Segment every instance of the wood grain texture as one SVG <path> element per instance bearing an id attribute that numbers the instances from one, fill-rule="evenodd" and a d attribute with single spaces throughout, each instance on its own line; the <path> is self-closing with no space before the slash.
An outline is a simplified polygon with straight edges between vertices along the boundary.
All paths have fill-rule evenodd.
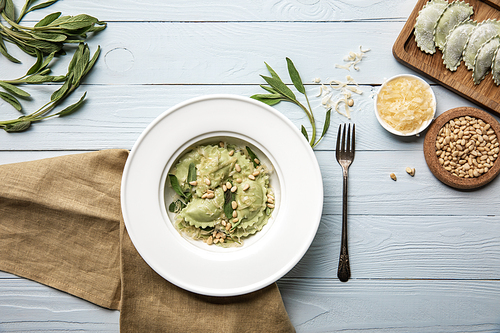
<path id="1" fill-rule="evenodd" d="M 104 49 L 95 69 L 67 103 L 74 102 L 87 90 L 87 101 L 81 110 L 69 117 L 41 122 L 25 133 L 11 134 L 0 132 L 0 164 L 11 163 L 109 148 L 131 148 L 145 127 L 163 112 L 178 103 L 200 95 L 226 93 L 248 96 L 262 92 L 260 74 L 268 74 L 263 61 L 268 62 L 289 85 L 285 57 L 290 57 L 302 75 L 317 119 L 318 128 L 322 127 L 325 111 L 316 95 L 320 87 L 311 81 L 318 76 L 324 83 L 332 79 L 343 80 L 350 74 L 360 85 L 364 95 L 355 95 L 351 121 L 357 126 L 356 158 L 350 170 L 349 205 L 349 234 L 352 280 L 341 284 L 336 277 L 340 241 L 341 201 L 341 170 L 334 157 L 336 127 L 348 119 L 333 112 L 330 131 L 315 151 L 322 173 L 325 194 L 323 214 L 319 230 L 309 250 L 295 268 L 278 282 L 289 316 L 299 332 L 500 332 L 500 267 L 499 178 L 482 188 L 468 192 L 456 190 L 444 185 L 432 175 L 425 162 L 423 152 L 424 137 L 401 138 L 388 133 L 375 120 L 372 96 L 387 77 L 414 72 L 393 58 L 391 49 L 418 1 L 368 0 L 280 0 L 262 1 L 223 0 L 215 2 L 175 0 L 163 1 L 107 0 L 60 0 L 53 7 L 28 14 L 25 22 L 32 23 L 55 10 L 70 15 L 87 13 L 109 22 L 108 29 L 88 40 L 92 51 L 99 45 Z M 0 271 L 0 332 L 80 331 L 91 332 L 119 332 L 119 313 L 100 308 L 67 294 Z M 452 108 L 477 105 L 441 86 L 432 84 L 437 100 L 437 116 Z M 14 78 L 23 74 L 35 62 L 8 44 L 9 49 L 24 62 L 15 66 L 0 56 L 0 78 Z M 358 51 L 360 45 L 371 50 L 361 62 L 359 71 L 335 69 L 349 51 Z M 34 97 L 21 103 L 30 111 L 43 104 L 57 85 L 26 88 Z M 306 115 L 298 108 L 288 103 L 280 103 L 275 107 L 299 128 L 303 125 L 310 129 Z M 0 119 L 17 118 L 20 114 L 0 100 Z M 55 74 L 65 73 L 70 58 L 56 59 L 53 68 Z M 404 172 L 407 166 L 416 168 L 415 178 Z M 388 177 L 392 171 L 399 177 L 395 183 Z M 20 9 L 25 0 L 13 0 Z"/>
<path id="2" fill-rule="evenodd" d="M 231 22 L 294 21 L 313 21 L 317 22 L 332 21 L 371 20 L 375 19 L 384 20 L 405 19 L 413 7 L 412 1 L 406 1 L 380 0 L 376 1 L 366 0 L 347 1 L 303 0 L 256 0 L 252 1 L 238 0 L 220 0 L 213 2 L 187 0 L 171 0 L 167 1 L 145 0 L 140 1 L 128 0 L 101 1 L 95 0 L 74 0 L 70 1 L 58 1 L 57 10 L 72 15 L 83 13 L 95 16 L 104 21 L 152 22 L 156 21 L 195 22 L 218 21 Z M 41 19 L 44 15 L 43 11 L 29 13 L 25 20 L 30 21 Z M 21 8 L 24 2 L 23 0 L 13 0 L 17 7 Z M 388 7 L 392 8 L 389 16 L 387 12 Z"/>
<path id="3" fill-rule="evenodd" d="M 393 54 L 397 60 L 429 78 L 430 78 L 466 98 L 497 114 L 500 114 L 500 88 L 495 85 L 490 73 L 480 84 L 475 85 L 472 78 L 472 71 L 468 70 L 463 64 L 454 72 L 449 71 L 443 63 L 441 50 L 440 52 L 438 48 L 435 54 L 431 55 L 421 51 L 417 46 L 413 32 L 416 18 L 419 12 L 428 0 L 419 0 L 397 39 L 393 47 Z M 489 19 L 500 19 L 500 11 L 493 7 L 491 7 L 489 3 L 477 0 L 469 0 L 467 1 L 474 9 L 474 13 L 471 18 L 479 22 Z"/>
<path id="4" fill-rule="evenodd" d="M 351 281 L 344 284 L 334 280 L 307 280 L 281 279 L 278 284 L 284 296 L 284 301 L 298 332 L 420 332 L 498 332 L 500 328 L 500 316 L 497 311 L 500 304 L 500 281 L 460 281 L 452 280 L 442 281 L 422 280 L 418 281 L 398 280 L 383 281 L 377 280 L 369 280 Z"/>

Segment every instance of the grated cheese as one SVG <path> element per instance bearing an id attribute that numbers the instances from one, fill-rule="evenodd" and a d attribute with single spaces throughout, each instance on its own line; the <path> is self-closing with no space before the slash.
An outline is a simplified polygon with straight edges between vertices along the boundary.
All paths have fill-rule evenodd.
<path id="1" fill-rule="evenodd" d="M 430 88 L 418 79 L 411 77 L 398 77 L 386 83 L 381 89 L 377 96 L 377 107 L 378 113 L 381 119 L 394 129 L 404 134 L 412 132 L 420 128 L 426 122 L 432 118 L 435 110 L 435 101 L 432 95 Z"/>
<path id="2" fill-rule="evenodd" d="M 345 69 L 349 71 L 351 66 L 357 71 L 359 70 L 359 67 L 355 66 L 361 61 L 364 56 L 365 53 L 370 51 L 370 49 L 363 50 L 361 45 L 360 47 L 360 51 L 361 52 L 357 53 L 350 51 L 348 55 L 344 57 L 344 61 L 348 63 L 344 65 L 335 64 L 335 68 Z"/>

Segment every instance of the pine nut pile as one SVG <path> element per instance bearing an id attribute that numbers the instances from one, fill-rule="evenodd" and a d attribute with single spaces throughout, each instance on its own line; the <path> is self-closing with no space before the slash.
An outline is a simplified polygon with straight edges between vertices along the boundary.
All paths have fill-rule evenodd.
<path id="1" fill-rule="evenodd" d="M 439 132 L 436 141 L 436 154 L 440 163 L 444 168 L 455 176 L 462 178 L 470 178 L 479 177 L 490 169 L 497 158 L 500 149 L 497 136 L 490 126 L 482 120 L 468 116 L 456 118 L 451 120 L 442 127 Z"/>

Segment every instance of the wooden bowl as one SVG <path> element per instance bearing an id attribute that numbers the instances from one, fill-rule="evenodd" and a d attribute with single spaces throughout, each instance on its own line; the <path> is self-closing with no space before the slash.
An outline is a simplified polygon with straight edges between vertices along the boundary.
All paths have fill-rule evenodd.
<path id="1" fill-rule="evenodd" d="M 448 186 L 459 189 L 474 189 L 485 185 L 494 179 L 500 173 L 500 156 L 495 160 L 492 167 L 485 173 L 478 177 L 470 178 L 461 178 L 453 175 L 440 164 L 436 152 L 436 140 L 440 129 L 448 122 L 452 119 L 464 116 L 469 116 L 480 119 L 489 124 L 500 141 L 500 126 L 497 120 L 492 116 L 486 112 L 472 107 L 459 107 L 447 111 L 436 118 L 427 131 L 424 142 L 424 152 L 426 163 L 435 177 Z"/>

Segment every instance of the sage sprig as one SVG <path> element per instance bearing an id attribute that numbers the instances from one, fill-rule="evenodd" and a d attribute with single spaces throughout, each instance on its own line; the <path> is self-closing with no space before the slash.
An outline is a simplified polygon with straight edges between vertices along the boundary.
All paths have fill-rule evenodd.
<path id="1" fill-rule="evenodd" d="M 261 85 L 262 88 L 268 92 L 268 94 L 256 94 L 250 97 L 271 106 L 275 105 L 282 101 L 292 102 L 298 106 L 305 112 L 312 127 L 311 137 L 310 138 L 306 129 L 302 124 L 301 127 L 301 132 L 309 143 L 312 148 L 316 147 L 326 134 L 330 125 L 330 110 L 327 111 L 321 136 L 316 141 L 317 133 L 314 115 L 303 83 L 299 73 L 291 59 L 286 58 L 288 71 L 291 80 L 294 86 L 299 93 L 303 94 L 307 103 L 307 107 L 302 104 L 296 97 L 292 90 L 285 84 L 274 70 L 266 63 L 265 64 L 272 77 L 261 75 L 268 85 Z"/>
<path id="2" fill-rule="evenodd" d="M 0 0 L 0 12 L 1 16 L 9 26 L 0 21 L 0 53 L 13 62 L 19 63 L 20 61 L 9 53 L 5 45 L 4 41 L 17 45 L 21 50 L 30 55 L 37 56 L 38 52 L 45 56 L 53 53 L 60 54 L 64 54 L 63 46 L 67 43 L 79 43 L 86 39 L 88 33 L 101 31 L 106 28 L 106 23 L 100 21 L 96 18 L 86 14 L 82 14 L 74 16 L 61 16 L 60 12 L 53 13 L 46 16 L 32 27 L 24 26 L 19 23 L 26 14 L 32 11 L 47 7 L 57 2 L 59 0 L 50 0 L 37 5 L 33 5 L 37 0 L 27 0 L 21 11 L 20 15 L 16 17 L 16 11 L 14 6 L 12 0 Z"/>
<path id="3" fill-rule="evenodd" d="M 46 61 L 42 62 L 38 61 L 28 72 L 26 76 L 16 80 L 4 81 L 0 81 L 0 87 L 11 93 L 9 96 L 17 95 L 23 97 L 28 97 L 29 95 L 21 89 L 15 86 L 15 84 L 25 83 L 58 82 L 64 82 L 60 88 L 53 92 L 51 96 L 50 101 L 37 110 L 31 113 L 12 120 L 0 121 L 0 127 L 8 132 L 20 132 L 29 128 L 32 123 L 58 116 L 63 117 L 72 114 L 82 106 L 86 97 L 86 93 L 75 103 L 56 113 L 48 114 L 53 110 L 74 91 L 78 88 L 83 78 L 87 75 L 94 65 L 98 58 L 100 53 L 99 46 L 91 59 L 90 56 L 90 51 L 87 43 L 80 43 L 69 64 L 67 74 L 63 76 L 48 76 Z M 11 101 L 14 107 L 17 102 Z"/>

